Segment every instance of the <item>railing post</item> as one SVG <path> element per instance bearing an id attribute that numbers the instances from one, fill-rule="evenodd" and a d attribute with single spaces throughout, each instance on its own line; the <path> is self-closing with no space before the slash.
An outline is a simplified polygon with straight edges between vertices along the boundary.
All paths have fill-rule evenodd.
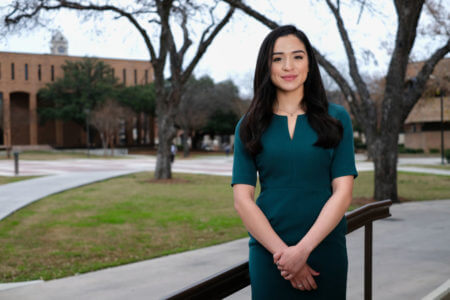
<path id="1" fill-rule="evenodd" d="M 369 223 L 365 225 L 365 255 L 364 278 L 364 299 L 367 300 L 372 300 L 372 247 L 373 233 L 372 222 L 369 222 Z"/>

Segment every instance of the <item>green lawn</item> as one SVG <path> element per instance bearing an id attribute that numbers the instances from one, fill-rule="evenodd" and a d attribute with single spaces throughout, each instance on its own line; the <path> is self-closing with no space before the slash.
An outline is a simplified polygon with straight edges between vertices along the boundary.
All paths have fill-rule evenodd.
<path id="1" fill-rule="evenodd" d="M 233 197 L 229 177 L 174 173 L 174 183 L 156 183 L 151 181 L 152 173 L 139 173 L 105 181 L 67 191 L 36 202 L 0 221 L 0 282 L 6 282 L 39 279 L 51 279 L 137 261 L 225 242 L 248 236 L 246 231 L 233 206 Z M 404 173 L 399 173 L 399 190 L 401 196 L 413 200 L 449 198 L 450 192 L 450 177 Z M 361 172 L 355 183 L 354 197 L 372 197 L 373 172 Z"/>

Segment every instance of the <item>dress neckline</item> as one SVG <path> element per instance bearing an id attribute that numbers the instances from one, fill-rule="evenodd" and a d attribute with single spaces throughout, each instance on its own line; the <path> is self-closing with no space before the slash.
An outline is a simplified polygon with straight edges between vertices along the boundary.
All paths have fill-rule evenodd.
<path id="1" fill-rule="evenodd" d="M 273 115 L 279 117 L 286 118 L 289 116 L 285 115 L 281 115 L 273 113 Z M 297 119 L 299 116 L 306 116 L 306 113 L 302 113 L 304 114 L 300 114 L 296 115 Z"/>
<path id="2" fill-rule="evenodd" d="M 296 115 L 295 123 L 294 127 L 293 136 L 291 137 L 290 135 L 288 121 L 288 116 L 286 115 L 280 115 L 273 113 L 273 114 L 276 118 L 277 116 L 279 120 L 283 120 L 283 122 L 285 125 L 285 129 L 287 132 L 287 136 L 289 140 L 289 142 L 293 142 L 296 135 L 295 134 L 297 130 L 298 123 L 300 122 L 299 119 L 301 117 L 303 121 L 303 119 L 306 115 L 306 113 Z"/>

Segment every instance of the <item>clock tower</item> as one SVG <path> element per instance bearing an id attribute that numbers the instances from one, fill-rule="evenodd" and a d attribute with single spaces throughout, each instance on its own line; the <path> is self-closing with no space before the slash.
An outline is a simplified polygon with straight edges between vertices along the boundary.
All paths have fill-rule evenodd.
<path id="1" fill-rule="evenodd" d="M 68 42 L 66 38 L 62 35 L 60 31 L 56 31 L 56 32 L 52 37 L 50 45 L 51 47 L 51 54 L 60 55 L 68 55 Z"/>

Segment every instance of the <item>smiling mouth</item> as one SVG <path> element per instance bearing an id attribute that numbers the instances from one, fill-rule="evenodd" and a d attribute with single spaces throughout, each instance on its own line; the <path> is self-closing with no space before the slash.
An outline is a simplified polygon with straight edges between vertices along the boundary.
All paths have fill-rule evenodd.
<path id="1" fill-rule="evenodd" d="M 289 75 L 285 76 L 282 76 L 282 80 L 283 79 L 287 81 L 291 81 L 295 79 L 296 79 L 297 76 L 295 75 Z"/>

